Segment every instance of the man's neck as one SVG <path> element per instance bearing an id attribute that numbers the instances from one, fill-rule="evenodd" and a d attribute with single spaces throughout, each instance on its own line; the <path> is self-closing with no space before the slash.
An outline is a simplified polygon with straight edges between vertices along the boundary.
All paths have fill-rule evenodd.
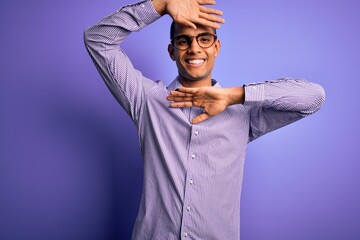
<path id="1" fill-rule="evenodd" d="M 196 88 L 206 86 L 212 86 L 212 83 L 211 78 L 207 79 L 199 80 L 193 81 L 195 80 L 186 80 L 179 77 L 179 81 L 183 87 L 192 88 Z"/>

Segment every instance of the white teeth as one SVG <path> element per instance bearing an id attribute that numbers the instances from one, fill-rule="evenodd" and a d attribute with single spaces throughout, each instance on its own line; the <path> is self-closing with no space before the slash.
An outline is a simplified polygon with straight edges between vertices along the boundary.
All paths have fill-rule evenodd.
<path id="1" fill-rule="evenodd" d="M 190 64 L 199 65 L 203 63 L 204 61 L 204 59 L 193 59 L 195 60 L 190 60 L 188 61 Z"/>

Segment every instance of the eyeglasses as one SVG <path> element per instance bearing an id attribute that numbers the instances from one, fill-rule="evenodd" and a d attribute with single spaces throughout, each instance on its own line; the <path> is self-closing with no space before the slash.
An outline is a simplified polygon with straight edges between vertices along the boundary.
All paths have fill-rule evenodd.
<path id="1" fill-rule="evenodd" d="M 214 43 L 216 41 L 217 37 L 216 35 L 208 32 L 203 32 L 205 33 L 201 33 L 196 36 L 182 35 L 175 36 L 171 41 L 171 42 L 177 49 L 182 50 L 186 50 L 191 46 L 193 38 L 194 39 L 195 38 L 198 44 L 201 48 L 207 48 L 211 47 Z"/>

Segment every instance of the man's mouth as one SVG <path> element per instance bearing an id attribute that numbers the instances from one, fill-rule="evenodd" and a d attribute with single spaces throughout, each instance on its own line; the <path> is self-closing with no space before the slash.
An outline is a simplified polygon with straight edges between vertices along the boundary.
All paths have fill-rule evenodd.
<path id="1" fill-rule="evenodd" d="M 199 66 L 205 62 L 205 59 L 188 59 L 186 60 L 185 60 L 187 64 L 194 66 Z"/>

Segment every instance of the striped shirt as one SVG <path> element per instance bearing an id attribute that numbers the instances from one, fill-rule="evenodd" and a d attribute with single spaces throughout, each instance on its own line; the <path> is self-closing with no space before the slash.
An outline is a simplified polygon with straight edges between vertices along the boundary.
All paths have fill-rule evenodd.
<path id="1" fill-rule="evenodd" d="M 162 240 L 193 239 L 216 240 L 240 240 L 240 198 L 246 149 L 249 142 L 269 132 L 298 120 L 317 111 L 324 101 L 324 91 L 321 86 L 304 80 L 286 78 L 259 83 L 245 85 L 245 103 L 226 107 L 225 111 L 198 124 L 192 124 L 190 120 L 202 112 L 200 108 L 169 108 L 169 103 L 166 99 L 170 90 L 176 89 L 179 83 L 176 78 L 168 87 L 161 81 L 153 81 L 143 76 L 141 72 L 135 69 L 127 56 L 119 46 L 131 32 L 140 30 L 160 17 L 153 7 L 151 1 L 147 0 L 136 4 L 126 6 L 106 17 L 95 25 L 87 29 L 84 34 L 86 47 L 101 76 L 112 93 L 137 126 L 144 166 L 144 179 L 142 196 L 138 214 L 134 227 L 132 239 L 139 240 L 149 239 Z M 221 87 L 214 80 L 215 87 Z"/>

